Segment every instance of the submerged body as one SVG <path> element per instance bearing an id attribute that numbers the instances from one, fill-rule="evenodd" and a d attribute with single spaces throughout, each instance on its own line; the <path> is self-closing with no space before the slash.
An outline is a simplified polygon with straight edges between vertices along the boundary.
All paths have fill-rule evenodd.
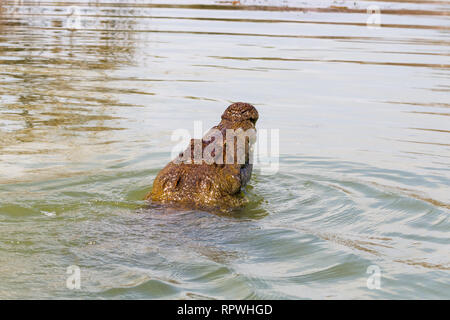
<path id="1" fill-rule="evenodd" d="M 220 123 L 209 130 L 201 140 L 192 139 L 190 144 L 185 151 L 169 163 L 160 171 L 154 181 L 152 191 L 146 196 L 146 200 L 151 200 L 156 202 L 177 204 L 189 207 L 227 209 L 241 206 L 247 202 L 241 191 L 250 179 L 253 166 L 251 162 L 251 151 L 256 135 L 255 125 L 258 118 L 258 112 L 252 105 L 245 103 L 234 103 L 228 107 L 222 115 Z"/>

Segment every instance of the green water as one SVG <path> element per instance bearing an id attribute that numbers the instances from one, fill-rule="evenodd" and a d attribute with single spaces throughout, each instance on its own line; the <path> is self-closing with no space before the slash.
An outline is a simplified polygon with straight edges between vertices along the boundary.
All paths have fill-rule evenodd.
<path id="1" fill-rule="evenodd" d="M 449 55 L 450 5 L 448 1 L 286 1 L 241 1 L 241 6 L 218 1 L 40 1 L 0 1 L 0 298 L 220 299 L 377 298 L 450 299 L 450 170 Z M 159 208 L 142 201 L 158 171 L 170 160 L 172 131 L 181 128 L 193 131 L 195 120 L 203 120 L 204 130 L 217 123 L 224 108 L 234 101 L 251 102 L 259 111 L 258 129 L 280 129 L 279 172 L 270 176 L 256 168 L 247 192 L 251 202 L 246 208 L 227 215 Z M 77 265 L 82 273 L 80 290 L 66 288 L 67 267 Z M 381 10 L 381 28 L 366 27 L 368 5 L 378 5 Z M 380 289 L 367 287 L 369 265 L 380 268 Z"/>

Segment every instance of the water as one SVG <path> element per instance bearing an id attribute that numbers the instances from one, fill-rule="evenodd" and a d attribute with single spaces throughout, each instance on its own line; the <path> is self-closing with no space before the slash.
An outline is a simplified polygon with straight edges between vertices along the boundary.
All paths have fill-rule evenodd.
<path id="1" fill-rule="evenodd" d="M 0 1 L 0 298 L 162 298 L 171 299 L 224 298 L 245 299 L 352 298 L 416 298 L 449 299 L 450 163 L 449 1 L 243 1 L 234 4 L 220 1 L 113 1 L 43 2 Z M 234 101 L 252 102 L 261 113 L 257 128 L 280 129 L 280 166 L 277 175 L 266 175 L 256 170 L 247 192 L 252 202 L 245 209 L 226 215 L 194 211 L 178 211 L 149 206 L 142 200 L 158 171 L 170 160 L 172 130 L 179 128 L 193 130 L 195 120 L 203 120 L 204 130 L 217 123 L 224 108 Z M 66 289 L 67 267 L 74 265 L 81 267 L 81 290 Z M 367 28 L 367 6 L 376 5 L 381 9 L 381 28 Z M 374 265 L 381 271 L 380 289 L 368 289 L 368 267 Z"/>

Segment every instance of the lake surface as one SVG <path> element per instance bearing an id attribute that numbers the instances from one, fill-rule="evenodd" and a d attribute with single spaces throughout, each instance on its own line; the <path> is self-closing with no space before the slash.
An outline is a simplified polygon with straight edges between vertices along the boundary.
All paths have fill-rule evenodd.
<path id="1" fill-rule="evenodd" d="M 0 1 L 0 298 L 231 299 L 450 299 L 450 279 L 450 3 L 446 1 L 203 1 L 81 1 L 73 2 L 43 1 Z M 269 175 L 257 166 L 247 191 L 251 203 L 242 210 L 222 215 L 197 211 L 179 211 L 150 206 L 142 200 L 159 170 L 171 159 L 173 129 L 194 130 L 194 121 L 202 120 L 204 131 L 218 122 L 224 109 L 234 101 L 251 102 L 259 111 L 258 129 L 279 129 L 279 170 Z M 81 289 L 66 288 L 68 266 L 80 267 Z"/>

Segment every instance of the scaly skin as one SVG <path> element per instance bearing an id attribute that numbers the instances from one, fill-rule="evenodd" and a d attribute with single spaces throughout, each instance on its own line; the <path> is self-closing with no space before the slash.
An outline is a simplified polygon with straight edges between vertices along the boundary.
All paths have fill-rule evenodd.
<path id="1" fill-rule="evenodd" d="M 250 149 L 255 140 L 251 138 L 246 138 L 245 149 L 239 148 L 238 140 L 234 138 L 234 161 L 227 163 L 227 152 L 226 134 L 228 129 L 241 129 L 245 131 L 251 129 L 256 134 L 255 124 L 258 119 L 258 112 L 252 105 L 245 103 L 234 103 L 228 107 L 222 115 L 220 123 L 214 127 L 200 140 L 191 140 L 190 146 L 175 159 L 168 163 L 158 174 L 154 181 L 152 190 L 145 198 L 156 202 L 180 205 L 184 207 L 226 210 L 244 205 L 246 200 L 241 191 L 250 179 L 253 165 L 249 163 Z M 211 153 L 212 157 L 223 160 L 222 164 L 218 161 L 209 164 L 204 161 L 194 163 L 194 156 L 195 144 L 201 145 L 201 152 L 216 139 L 207 135 L 214 129 L 221 131 L 223 138 L 223 143 L 216 142 L 216 146 L 221 144 L 223 152 L 219 148 Z M 245 163 L 239 163 L 237 154 L 240 150 L 245 156 Z M 190 153 L 191 157 L 187 161 L 185 157 Z"/>

